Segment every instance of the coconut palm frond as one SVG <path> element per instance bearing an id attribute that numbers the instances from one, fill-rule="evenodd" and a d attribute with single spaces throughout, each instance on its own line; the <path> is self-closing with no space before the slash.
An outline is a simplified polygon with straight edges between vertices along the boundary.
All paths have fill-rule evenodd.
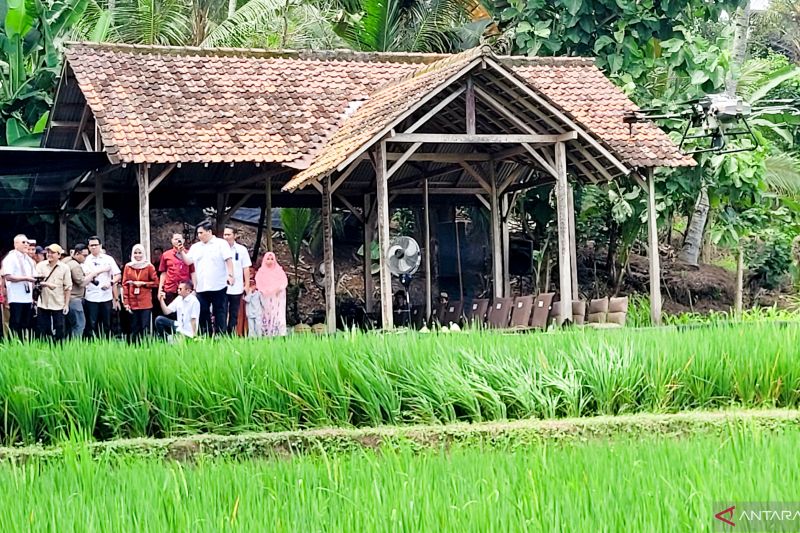
<path id="1" fill-rule="evenodd" d="M 407 27 L 410 31 L 410 36 L 403 48 L 408 51 L 419 52 L 452 52 L 452 41 L 450 34 L 469 21 L 469 14 L 466 3 L 462 0 L 434 0 L 428 3 L 418 3 L 411 6 L 407 11 L 407 17 L 410 23 Z"/>
<path id="2" fill-rule="evenodd" d="M 278 29 L 283 25 L 282 14 L 284 3 L 279 0 L 251 0 L 235 12 L 233 16 L 228 18 L 209 32 L 200 45 L 204 47 L 242 47 L 251 46 L 257 35 L 268 33 L 278 35 Z M 277 37 L 276 42 L 281 41 Z"/>
<path id="3" fill-rule="evenodd" d="M 339 0 L 340 9 L 333 30 L 353 49 L 364 51 L 397 51 L 402 31 L 402 0 Z"/>
<path id="4" fill-rule="evenodd" d="M 800 196 L 800 159 L 797 155 L 785 152 L 771 154 L 766 157 L 764 162 L 765 168 L 765 174 L 764 178 L 768 186 L 771 189 L 784 194 L 795 196 Z"/>
<path id="5" fill-rule="evenodd" d="M 134 44 L 159 45 L 183 45 L 191 39 L 192 27 L 189 15 L 191 7 L 187 0 L 122 0 L 118 3 L 114 17 L 114 26 L 121 41 Z"/>
<path id="6" fill-rule="evenodd" d="M 800 68 L 793 65 L 788 65 L 773 70 L 765 75 L 752 86 L 748 99 L 749 103 L 756 103 L 766 97 L 769 92 L 786 82 L 800 78 Z"/>

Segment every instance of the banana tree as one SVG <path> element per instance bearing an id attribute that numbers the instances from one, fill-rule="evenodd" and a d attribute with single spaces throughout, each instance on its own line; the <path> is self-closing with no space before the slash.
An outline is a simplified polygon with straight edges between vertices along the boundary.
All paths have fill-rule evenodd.
<path id="1" fill-rule="evenodd" d="M 2 124 L 2 144 L 10 146 L 37 146 L 46 125 L 56 78 L 60 70 L 61 41 L 71 28 L 77 24 L 86 9 L 89 0 L 59 0 L 47 5 L 40 0 L 0 0 L 0 18 L 2 25 L 0 36 L 0 66 L 2 73 L 0 80 L 0 120 Z"/>

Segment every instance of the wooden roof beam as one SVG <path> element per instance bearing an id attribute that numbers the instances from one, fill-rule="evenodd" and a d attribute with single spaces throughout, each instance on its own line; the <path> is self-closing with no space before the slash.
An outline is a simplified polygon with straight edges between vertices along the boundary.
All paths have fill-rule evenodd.
<path id="1" fill-rule="evenodd" d="M 426 152 L 424 153 L 415 153 L 409 156 L 405 161 L 412 162 L 426 162 L 449 163 L 457 163 L 463 161 L 484 162 L 492 159 L 492 154 L 476 152 L 468 153 L 436 152 Z M 387 160 L 397 160 L 403 157 L 404 153 L 398 152 L 387 153 Z"/>
<path id="2" fill-rule="evenodd" d="M 529 134 L 523 135 L 515 134 L 503 135 L 505 134 L 492 135 L 482 134 L 478 135 L 462 134 L 409 134 L 403 133 L 391 135 L 386 139 L 387 142 L 406 143 L 428 143 L 447 144 L 452 143 L 461 144 L 465 143 L 472 144 L 517 144 L 521 143 L 536 144 L 553 144 L 577 139 L 577 134 L 574 130 L 558 134 Z"/>
<path id="3" fill-rule="evenodd" d="M 585 140 L 598 152 L 606 158 L 616 167 L 626 175 L 630 173 L 630 169 L 621 162 L 587 132 L 580 128 L 566 115 L 539 95 L 526 83 L 520 80 L 516 75 L 500 65 L 491 58 L 487 57 L 485 59 L 486 63 L 515 86 L 529 96 L 543 108 L 557 117 L 568 127 L 580 133 L 580 137 Z"/>

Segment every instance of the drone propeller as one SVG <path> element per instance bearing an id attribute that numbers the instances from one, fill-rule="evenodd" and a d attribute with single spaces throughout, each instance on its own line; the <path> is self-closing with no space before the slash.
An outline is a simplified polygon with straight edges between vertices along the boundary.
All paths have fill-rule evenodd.
<path id="1" fill-rule="evenodd" d="M 711 94 L 698 99 L 681 103 L 690 107 L 671 113 L 664 113 L 657 110 L 642 110 L 626 113 L 622 121 L 628 124 L 632 135 L 633 124 L 653 120 L 681 119 L 686 121 L 679 148 L 685 155 L 707 152 L 728 153 L 753 150 L 758 146 L 758 142 L 747 121 L 747 117 L 754 115 L 753 107 L 746 101 L 723 94 Z M 730 139 L 745 137 L 750 139 L 749 146 L 727 148 Z M 691 140 L 698 140 L 698 146 L 687 149 L 687 143 Z M 703 143 L 703 138 L 708 141 Z"/>

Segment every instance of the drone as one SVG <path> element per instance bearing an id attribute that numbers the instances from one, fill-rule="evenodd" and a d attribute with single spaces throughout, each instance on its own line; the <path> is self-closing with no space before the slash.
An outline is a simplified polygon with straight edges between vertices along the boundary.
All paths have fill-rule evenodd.
<path id="1" fill-rule="evenodd" d="M 629 125 L 629 131 L 632 136 L 633 124 L 656 120 L 686 120 L 679 148 L 684 155 L 689 155 L 707 152 L 722 154 L 755 150 L 759 143 L 747 120 L 763 115 L 789 112 L 797 114 L 800 103 L 792 100 L 771 100 L 758 107 L 754 107 L 739 97 L 733 97 L 726 94 L 710 94 L 698 99 L 683 102 L 680 106 L 688 106 L 684 110 L 672 113 L 664 113 L 657 109 L 644 109 L 626 112 L 622 121 Z M 748 139 L 747 143 L 730 144 L 733 139 Z M 691 140 L 697 140 L 696 146 L 689 146 Z"/>

